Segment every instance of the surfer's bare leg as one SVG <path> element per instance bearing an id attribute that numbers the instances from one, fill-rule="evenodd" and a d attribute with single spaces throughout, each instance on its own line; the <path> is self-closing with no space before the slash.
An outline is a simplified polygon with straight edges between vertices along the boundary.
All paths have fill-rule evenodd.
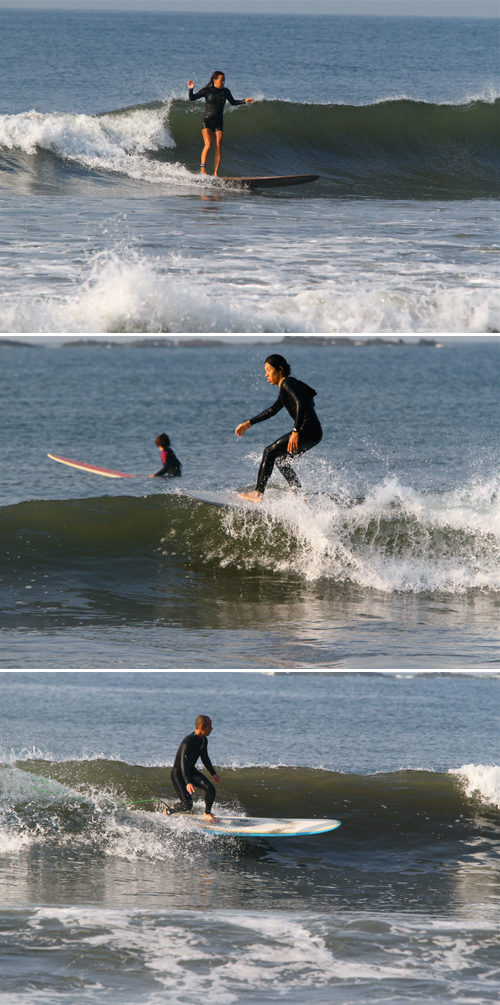
<path id="1" fill-rule="evenodd" d="M 206 173 L 206 164 L 209 152 L 211 148 L 213 139 L 213 131 L 207 128 L 203 128 L 202 133 L 204 141 L 204 148 L 201 155 L 201 173 L 204 174 Z"/>
<path id="2" fill-rule="evenodd" d="M 214 177 L 218 177 L 218 171 L 221 159 L 222 148 L 223 132 L 222 130 L 217 130 L 215 133 L 215 138 L 216 146 L 214 156 Z"/>

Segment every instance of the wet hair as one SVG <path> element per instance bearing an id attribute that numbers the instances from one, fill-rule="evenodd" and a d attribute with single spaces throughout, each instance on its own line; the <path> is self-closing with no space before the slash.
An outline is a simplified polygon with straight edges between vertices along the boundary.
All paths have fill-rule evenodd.
<path id="1" fill-rule="evenodd" d="M 266 358 L 265 363 L 269 363 L 272 367 L 278 371 L 281 370 L 284 374 L 286 378 L 291 372 L 291 367 L 283 356 L 279 354 L 272 354 Z"/>
<path id="2" fill-rule="evenodd" d="M 211 720 L 208 716 L 204 715 L 199 715 L 196 719 L 195 725 L 195 729 L 201 729 L 199 728 L 205 729 L 211 726 Z"/>
<path id="3" fill-rule="evenodd" d="M 219 78 L 221 76 L 225 77 L 225 73 L 223 71 L 219 70 L 215 70 L 212 74 L 212 75 L 208 84 L 206 85 L 207 87 L 212 85 L 215 79 Z"/>
<path id="4" fill-rule="evenodd" d="M 164 449 L 168 449 L 170 446 L 170 439 L 168 435 L 163 433 L 156 438 L 155 442 L 158 447 L 162 447 Z"/>

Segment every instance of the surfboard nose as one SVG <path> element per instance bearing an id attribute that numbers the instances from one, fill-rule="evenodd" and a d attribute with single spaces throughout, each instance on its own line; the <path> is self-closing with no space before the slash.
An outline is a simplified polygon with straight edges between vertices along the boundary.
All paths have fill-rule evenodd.
<path id="1" fill-rule="evenodd" d="M 320 175 L 289 175 L 287 176 L 231 177 L 220 179 L 226 184 L 232 184 L 243 185 L 254 188 L 261 187 L 274 187 L 300 185 L 312 182 L 319 179 Z"/>

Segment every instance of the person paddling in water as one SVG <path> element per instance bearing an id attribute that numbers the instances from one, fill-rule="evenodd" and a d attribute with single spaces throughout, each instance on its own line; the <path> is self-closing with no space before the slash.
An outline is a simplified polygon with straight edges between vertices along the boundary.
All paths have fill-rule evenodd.
<path id="1" fill-rule="evenodd" d="M 214 170 L 214 177 L 217 177 L 221 158 L 223 131 L 223 112 L 226 100 L 232 105 L 253 104 L 254 98 L 239 100 L 234 99 L 229 89 L 225 87 L 225 74 L 221 71 L 216 69 L 207 85 L 194 94 L 194 81 L 188 80 L 189 100 L 194 101 L 205 97 L 206 107 L 202 124 L 202 133 L 204 141 L 204 147 L 201 157 L 201 174 L 206 174 L 206 165 L 209 152 L 215 135 Z"/>
<path id="2" fill-rule="evenodd" d="M 216 794 L 215 786 L 195 766 L 199 757 L 218 785 L 221 781 L 210 760 L 207 748 L 207 740 L 212 730 L 212 723 L 210 717 L 200 714 L 195 721 L 195 731 L 185 737 L 179 746 L 171 773 L 171 781 L 180 801 L 173 806 L 167 806 L 164 813 L 168 815 L 177 812 L 187 812 L 193 809 L 193 797 L 197 787 L 205 792 L 205 810 L 204 819 L 211 822 L 217 822 L 217 818 L 212 815 L 211 810 Z"/>
<path id="3" fill-rule="evenodd" d="M 295 492 L 301 490 L 301 483 L 291 463 L 294 456 L 302 454 L 318 444 L 322 438 L 322 429 L 315 408 L 313 400 L 317 392 L 302 381 L 290 376 L 291 368 L 284 357 L 278 354 L 272 354 L 265 360 L 265 372 L 268 383 L 279 386 L 279 396 L 274 404 L 253 418 L 237 426 L 235 434 L 241 438 L 252 425 L 267 420 L 285 407 L 295 423 L 293 429 L 265 448 L 258 475 L 256 489 L 250 493 L 238 493 L 241 498 L 261 503 L 268 480 L 272 473 L 275 461 L 281 473 Z"/>

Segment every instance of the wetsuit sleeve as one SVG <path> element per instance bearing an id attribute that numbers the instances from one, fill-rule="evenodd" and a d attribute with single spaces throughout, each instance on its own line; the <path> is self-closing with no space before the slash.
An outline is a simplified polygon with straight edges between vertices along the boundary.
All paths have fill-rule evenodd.
<path id="1" fill-rule="evenodd" d="M 207 86 L 201 89 L 194 95 L 194 89 L 190 88 L 188 93 L 189 95 L 189 101 L 193 101 L 206 96 Z"/>
<path id="2" fill-rule="evenodd" d="M 295 414 L 294 430 L 298 432 L 308 410 L 306 403 L 301 392 L 299 382 L 295 379 L 284 381 L 286 394 L 291 401 Z"/>
<path id="3" fill-rule="evenodd" d="M 215 775 L 216 772 L 213 766 L 209 757 L 207 746 L 202 751 L 200 755 L 202 762 L 207 769 L 211 775 Z"/>
<path id="4" fill-rule="evenodd" d="M 232 106 L 245 104 L 245 99 L 240 100 L 234 99 L 229 89 L 224 87 L 224 93 L 226 98 Z"/>
<path id="5" fill-rule="evenodd" d="M 176 477 L 181 475 L 182 465 L 172 449 L 167 450 L 169 451 L 162 452 L 163 467 L 156 473 L 154 477 Z"/>
<path id="6" fill-rule="evenodd" d="M 284 406 L 284 405 L 281 399 L 281 395 L 279 395 L 275 403 L 267 409 L 257 415 L 249 420 L 251 425 L 264 421 L 270 418 L 279 412 Z"/>
<path id="7" fill-rule="evenodd" d="M 156 473 L 155 472 L 155 477 L 161 477 L 167 475 L 169 471 L 170 464 L 169 451 L 163 451 L 162 454 L 163 467 Z"/>
<path id="8" fill-rule="evenodd" d="M 188 759 L 188 753 L 189 753 L 187 744 L 183 741 L 180 746 L 178 754 L 179 754 L 180 768 L 181 775 L 185 785 L 192 783 Z"/>

